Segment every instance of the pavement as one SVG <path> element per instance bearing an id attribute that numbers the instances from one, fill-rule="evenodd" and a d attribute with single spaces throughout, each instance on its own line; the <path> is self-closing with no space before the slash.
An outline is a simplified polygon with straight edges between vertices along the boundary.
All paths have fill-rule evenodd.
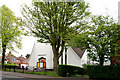
<path id="1" fill-rule="evenodd" d="M 8 72 L 2 71 L 2 73 L 3 77 L 2 75 L 3 79 L 1 80 L 20 80 L 18 79 L 23 80 L 92 80 L 94 79 L 90 79 L 87 77 L 60 77 L 50 76 L 42 75 L 30 74 L 22 73 L 12 72 Z M 5 76 L 5 77 L 4 78 L 4 76 Z M 7 77 L 6 78 L 6 76 L 7 76 Z"/>

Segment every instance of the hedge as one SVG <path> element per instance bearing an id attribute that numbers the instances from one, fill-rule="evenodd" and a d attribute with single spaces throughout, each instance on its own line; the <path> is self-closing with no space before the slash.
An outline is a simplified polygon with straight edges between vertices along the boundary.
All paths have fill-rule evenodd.
<path id="1" fill-rule="evenodd" d="M 106 66 L 95 65 L 97 66 L 93 65 L 89 66 L 91 65 L 87 66 L 87 73 L 89 77 L 89 78 L 94 79 L 120 79 L 120 65 Z"/>
<path id="2" fill-rule="evenodd" d="M 83 68 L 75 66 L 67 65 L 59 65 L 58 68 L 58 75 L 63 77 L 67 77 L 75 75 L 82 75 L 83 73 Z"/>
<path id="3" fill-rule="evenodd" d="M 4 66 L 17 66 L 17 64 L 4 64 Z"/>

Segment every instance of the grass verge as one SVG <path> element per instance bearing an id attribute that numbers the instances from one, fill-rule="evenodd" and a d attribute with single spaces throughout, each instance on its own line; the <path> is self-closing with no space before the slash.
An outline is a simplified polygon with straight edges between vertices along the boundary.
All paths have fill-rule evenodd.
<path id="1" fill-rule="evenodd" d="M 52 71 L 48 71 L 44 72 L 46 71 L 36 72 L 32 72 L 24 71 L 24 73 L 29 74 L 34 74 L 41 75 L 54 76 L 58 76 L 60 75 L 56 74 Z M 18 70 L 16 69 L 15 71 L 18 72 L 19 73 L 23 73 L 23 70 Z M 10 69 L 10 72 L 14 72 L 14 71 L 13 69 Z M 9 72 L 9 69 L 6 69 L 7 72 L 8 70 Z M 3 71 L 5 71 L 6 70 L 2 70 Z"/>

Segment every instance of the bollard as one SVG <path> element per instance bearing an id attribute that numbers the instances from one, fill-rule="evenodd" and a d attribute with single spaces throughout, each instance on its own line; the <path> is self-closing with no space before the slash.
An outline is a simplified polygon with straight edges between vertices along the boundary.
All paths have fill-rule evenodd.
<path id="1" fill-rule="evenodd" d="M 5 66 L 5 70 L 6 72 L 6 68 Z"/>
<path id="2" fill-rule="evenodd" d="M 24 74 L 24 66 L 22 66 L 23 72 Z"/>
<path id="3" fill-rule="evenodd" d="M 15 71 L 15 66 L 14 68 L 14 73 Z"/>
<path id="4" fill-rule="evenodd" d="M 33 73 L 34 71 L 34 66 L 33 68 Z"/>

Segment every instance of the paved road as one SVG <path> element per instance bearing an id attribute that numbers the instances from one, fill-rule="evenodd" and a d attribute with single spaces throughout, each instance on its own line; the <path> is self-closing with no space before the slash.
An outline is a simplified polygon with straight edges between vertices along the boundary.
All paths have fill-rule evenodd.
<path id="1" fill-rule="evenodd" d="M 2 77 L 4 78 L 1 80 L 91 80 L 87 77 L 58 77 L 46 76 L 42 75 L 28 74 L 23 73 L 9 72 L 3 72 L 2 74 L 4 75 Z"/>
<path id="2" fill-rule="evenodd" d="M 13 76 L 6 75 L 2 75 L 2 78 L 0 80 L 34 80 L 32 79 L 26 78 Z"/>
<path id="3" fill-rule="evenodd" d="M 22 78 L 24 77 L 19 77 L 15 76 L 5 75 L 3 73 L 2 78 Z"/>

